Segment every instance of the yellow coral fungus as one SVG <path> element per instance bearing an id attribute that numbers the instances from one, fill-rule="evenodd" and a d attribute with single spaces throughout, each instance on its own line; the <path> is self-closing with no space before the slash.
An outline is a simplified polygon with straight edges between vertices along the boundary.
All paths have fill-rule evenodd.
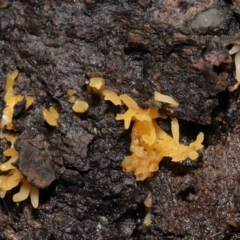
<path id="1" fill-rule="evenodd" d="M 45 109 L 43 111 L 43 116 L 45 120 L 50 126 L 54 126 L 54 127 L 58 126 L 58 121 L 57 123 L 59 116 L 59 115 L 55 108 L 51 107 L 50 106 L 49 110 Z"/>
<path id="2" fill-rule="evenodd" d="M 69 102 L 74 104 L 76 102 L 77 98 L 76 96 L 73 96 L 69 97 L 69 101 L 68 99 Z"/>
<path id="3" fill-rule="evenodd" d="M 83 113 L 87 111 L 89 106 L 88 107 L 88 103 L 84 101 L 78 100 L 76 100 L 72 108 L 74 112 L 81 113 Z"/>
<path id="4" fill-rule="evenodd" d="M 155 119 L 161 116 L 156 108 L 152 109 L 141 109 L 133 99 L 124 94 L 119 97 L 129 109 L 123 114 L 118 114 L 116 118 L 118 120 L 124 120 L 125 128 L 128 129 L 132 120 L 134 122 L 131 135 L 132 142 L 129 150 L 133 153 L 129 156 L 126 156 L 122 163 L 123 171 L 126 172 L 132 172 L 136 175 L 136 180 L 144 180 L 147 178 L 152 176 L 153 172 L 157 171 L 160 161 L 165 157 L 171 157 L 173 162 L 178 162 L 189 158 L 192 160 L 196 160 L 198 156 L 197 151 L 203 147 L 202 142 L 204 137 L 203 133 L 199 133 L 196 140 L 188 146 L 184 145 L 179 142 L 179 127 L 177 119 L 173 117 L 171 125 L 172 136 L 168 135 L 165 131 L 158 126 Z"/>

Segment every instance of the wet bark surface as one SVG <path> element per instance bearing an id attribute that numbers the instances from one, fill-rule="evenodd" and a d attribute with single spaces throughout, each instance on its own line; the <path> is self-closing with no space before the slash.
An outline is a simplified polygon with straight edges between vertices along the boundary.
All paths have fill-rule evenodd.
<path id="1" fill-rule="evenodd" d="M 239 133 L 240 124 L 239 103 L 239 90 L 230 91 L 235 82 L 234 75 L 235 69 L 233 59 L 227 52 L 233 44 L 240 44 L 239 18 L 240 14 L 238 1 L 191 1 L 166 1 L 136 0 L 132 1 L 64 0 L 43 1 L 39 0 L 0 0 L 0 95 L 1 99 L 0 112 L 4 109 L 3 95 L 6 75 L 16 69 L 20 71 L 15 87 L 16 93 L 33 96 L 36 103 L 27 111 L 23 111 L 24 102 L 15 107 L 14 123 L 15 133 L 18 137 L 16 147 L 20 151 L 20 156 L 16 164 L 31 183 L 41 188 L 39 209 L 32 209 L 30 202 L 12 203 L 12 196 L 17 189 L 8 193 L 4 200 L 0 202 L 0 239 L 154 239 L 239 239 L 240 217 L 239 190 L 240 156 Z M 107 87 L 119 94 L 126 93 L 136 100 L 141 107 L 153 107 L 152 97 L 155 90 L 169 95 L 179 102 L 179 107 L 173 110 L 166 105 L 162 106 L 169 116 L 177 117 L 180 121 L 181 141 L 187 143 L 194 139 L 200 130 L 205 134 L 204 147 L 197 162 L 187 160 L 180 163 L 172 163 L 170 159 L 164 159 L 160 165 L 160 169 L 149 182 L 136 182 L 133 174 L 122 173 L 121 162 L 125 155 L 129 155 L 130 131 L 124 130 L 123 123 L 115 120 L 116 113 L 123 111 L 124 107 L 116 107 L 98 96 L 90 95 L 86 92 L 86 83 L 91 76 L 104 77 Z M 218 27 L 193 28 L 191 23 L 201 13 L 211 8 L 220 11 L 222 20 Z M 66 93 L 70 88 L 75 90 L 77 97 L 89 103 L 89 110 L 83 115 L 75 114 L 72 110 Z M 57 128 L 51 127 L 43 120 L 42 110 L 54 106 L 60 114 L 59 124 Z M 153 196 L 152 223 L 148 227 L 143 224 L 145 213 L 143 202 L 150 190 Z M 162 125 L 168 131 L 170 121 L 166 120 Z M 5 141 L 1 140 L 1 151 L 7 148 Z M 1 162 L 6 160 L 3 156 Z"/>

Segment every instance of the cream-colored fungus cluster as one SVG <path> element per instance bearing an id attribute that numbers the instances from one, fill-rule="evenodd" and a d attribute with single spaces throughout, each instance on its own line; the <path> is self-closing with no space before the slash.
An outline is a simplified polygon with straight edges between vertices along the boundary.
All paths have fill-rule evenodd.
<path id="1" fill-rule="evenodd" d="M 7 75 L 7 79 L 6 84 L 4 89 L 6 93 L 5 92 L 4 99 L 5 103 L 5 107 L 3 111 L 1 123 L 1 129 L 7 128 L 5 129 L 11 130 L 13 129 L 12 120 L 13 119 L 14 107 L 17 103 L 21 102 L 24 98 L 24 96 L 19 94 L 17 96 L 15 93 L 13 88 L 15 83 L 15 79 L 17 78 L 19 72 L 17 71 L 19 70 L 14 70 L 12 73 Z M 34 101 L 33 97 L 29 96 L 26 96 L 25 98 L 26 102 L 25 106 L 25 110 L 27 110 L 31 105 Z"/>
<path id="2" fill-rule="evenodd" d="M 179 142 L 179 126 L 177 118 L 172 118 L 171 124 L 172 136 L 168 134 L 157 124 L 156 119 L 161 118 L 165 119 L 167 115 L 159 113 L 159 108 L 155 108 L 141 109 L 135 101 L 126 94 L 118 95 L 112 91 L 104 89 L 104 80 L 101 78 L 95 78 L 90 81 L 89 85 L 92 88 L 94 93 L 101 94 L 105 100 L 111 101 L 114 105 L 121 105 L 121 101 L 127 106 L 128 110 L 123 114 L 117 114 L 116 120 L 124 120 L 124 126 L 127 130 L 130 126 L 131 122 L 133 122 L 131 137 L 132 141 L 130 147 L 131 155 L 125 157 L 122 163 L 123 171 L 126 172 L 132 172 L 136 175 L 136 180 L 144 180 L 150 177 L 158 170 L 160 161 L 165 157 L 170 157 L 175 163 L 187 159 L 196 160 L 198 157 L 198 152 L 196 152 L 204 146 L 202 144 L 204 137 L 203 133 L 199 133 L 196 140 L 187 146 Z M 154 100 L 169 104 L 172 107 L 177 107 L 178 103 L 171 97 L 155 91 L 154 94 Z"/>
<path id="3" fill-rule="evenodd" d="M 165 157 L 170 157 L 175 163 L 189 158 L 195 161 L 198 157 L 198 152 L 196 152 L 204 146 L 202 144 L 204 137 L 203 133 L 199 133 L 196 140 L 187 146 L 179 142 L 179 125 L 176 118 L 172 118 L 171 125 L 172 137 L 168 134 L 157 124 L 156 119 L 159 118 L 165 118 L 165 116 L 161 116 L 157 108 L 141 109 L 134 100 L 124 93 L 123 95 L 118 96 L 129 109 L 123 114 L 118 114 L 116 118 L 118 120 L 124 120 L 124 125 L 127 130 L 129 127 L 132 120 L 133 122 L 131 137 L 132 141 L 130 147 L 131 155 L 125 157 L 122 163 L 123 171 L 126 172 L 132 172 L 136 175 L 136 180 L 144 180 L 150 177 L 158 170 L 160 161 Z M 174 106 L 177 102 L 165 95 L 161 95 L 161 101 L 168 102 Z M 154 96 L 159 96 L 156 91 Z M 160 98 L 155 98 L 156 101 Z"/>
<path id="4" fill-rule="evenodd" d="M 2 171 L 2 175 L 0 175 L 0 197 L 4 198 L 7 192 L 20 184 L 20 188 L 19 192 L 13 195 L 13 201 L 18 202 L 22 201 L 26 199 L 30 196 L 31 202 L 33 207 L 37 209 L 39 202 L 39 189 L 29 183 L 22 174 L 19 169 L 12 165 L 18 159 L 19 155 L 18 151 L 14 148 L 14 144 L 17 138 L 8 134 L 4 134 L 3 131 L 6 127 L 7 130 L 13 130 L 12 120 L 13 120 L 14 107 L 17 103 L 22 101 L 25 97 L 21 95 L 16 95 L 13 88 L 16 79 L 18 75 L 18 70 L 16 70 L 7 76 L 7 81 L 5 87 L 5 94 L 4 99 L 5 103 L 5 107 L 3 111 L 1 123 L 1 129 L 0 138 L 5 140 L 11 143 L 10 148 L 6 149 L 3 153 L 4 156 L 9 157 L 9 161 L 0 164 L 0 170 Z M 27 96 L 25 98 L 26 102 L 25 106 L 25 110 L 29 108 L 34 101 L 33 97 Z"/>
<path id="5" fill-rule="evenodd" d="M 121 102 L 117 94 L 111 90 L 105 89 L 105 81 L 103 78 L 99 77 L 94 77 L 90 79 L 87 86 L 87 92 L 90 94 L 94 94 L 98 95 L 103 96 L 106 101 L 108 100 L 112 102 L 115 105 L 121 105 Z M 69 98 L 69 102 L 72 103 L 73 103 L 72 110 L 77 113 L 84 113 L 88 110 L 89 106 L 89 104 L 85 101 L 79 99 L 74 95 L 75 93 L 73 89 L 68 89 L 67 94 Z"/>

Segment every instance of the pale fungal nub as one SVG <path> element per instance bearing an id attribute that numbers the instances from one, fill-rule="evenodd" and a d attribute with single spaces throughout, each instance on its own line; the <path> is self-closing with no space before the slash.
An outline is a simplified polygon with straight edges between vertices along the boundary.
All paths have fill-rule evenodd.
<path id="1" fill-rule="evenodd" d="M 233 86 L 232 90 L 233 90 L 237 89 L 240 84 L 240 47 L 239 45 L 235 45 L 229 50 L 229 54 L 233 55 L 234 53 L 235 55 L 234 59 L 236 71 L 236 77 L 235 77 L 237 81 L 237 83 Z"/>
<path id="2" fill-rule="evenodd" d="M 192 21 L 191 26 L 194 29 L 201 29 L 214 28 L 219 27 L 224 20 L 224 17 L 222 11 L 218 9 L 214 8 L 213 8 L 206 11 L 202 12 L 197 16 L 195 20 Z"/>
<path id="3" fill-rule="evenodd" d="M 229 54 L 232 55 L 236 53 L 240 50 L 240 46 L 239 45 L 235 45 L 229 50 Z"/>
<path id="4" fill-rule="evenodd" d="M 151 214 L 152 213 L 148 212 L 145 217 L 144 220 L 144 222 L 143 222 L 145 226 L 149 226 L 151 223 Z"/>
<path id="5" fill-rule="evenodd" d="M 30 199 L 33 207 L 36 208 L 38 207 L 39 203 L 39 189 L 32 185 L 30 185 Z"/>
<path id="6" fill-rule="evenodd" d="M 74 96 L 75 91 L 72 89 L 68 89 L 67 94 L 69 98 L 68 100 L 69 102 L 74 104 L 77 98 L 78 97 Z"/>
<path id="7" fill-rule="evenodd" d="M 171 124 L 171 128 L 173 139 L 177 142 L 179 142 L 179 135 L 180 129 L 179 131 L 179 126 L 178 122 L 176 118 L 172 118 Z"/>
<path id="8" fill-rule="evenodd" d="M 71 97 L 74 95 L 74 90 L 72 89 L 68 89 L 67 94 L 70 98 Z"/>
<path id="9" fill-rule="evenodd" d="M 235 56 L 235 60 L 236 74 L 236 79 L 239 85 L 240 83 L 240 51 L 238 52 L 237 52 Z"/>
<path id="10" fill-rule="evenodd" d="M 70 103 L 74 104 L 77 99 L 77 97 L 76 96 L 72 96 L 68 98 L 70 99 L 68 100 Z"/>
<path id="11" fill-rule="evenodd" d="M 153 193 L 149 192 L 145 200 L 144 199 L 144 204 L 147 208 L 151 208 L 152 206 L 152 194 Z"/>

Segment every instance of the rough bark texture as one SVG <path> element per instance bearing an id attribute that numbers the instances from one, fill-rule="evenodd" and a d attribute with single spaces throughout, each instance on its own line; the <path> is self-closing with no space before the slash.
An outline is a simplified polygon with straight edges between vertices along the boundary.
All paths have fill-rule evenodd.
<path id="1" fill-rule="evenodd" d="M 234 84 L 234 63 L 227 50 L 234 44 L 240 44 L 240 33 L 239 29 L 240 9 L 238 1 L 199 0 L 195 1 L 165 0 L 158 1 L 148 0 L 101 0 L 0 0 L 0 85 L 4 86 L 6 75 L 17 68 L 20 72 L 15 88 L 17 93 L 34 96 L 35 104 L 27 111 L 23 111 L 24 102 L 15 107 L 14 124 L 18 137 L 16 148 L 21 152 L 17 165 L 30 182 L 41 188 L 40 205 L 37 210 L 33 210 L 28 200 L 18 204 L 12 202 L 11 197 L 17 189 L 8 193 L 4 201 L 0 201 L 0 239 L 37 239 L 41 240 L 52 239 L 191 239 L 239 239 L 240 217 L 239 188 L 240 176 L 240 156 L 239 133 L 240 126 L 239 101 L 239 90 L 233 92 L 229 91 Z M 161 162 L 159 171 L 150 182 L 136 182 L 133 175 L 122 173 L 121 162 L 125 155 L 129 154 L 130 134 L 123 127 L 123 123 L 115 121 L 115 115 L 124 108 L 115 106 L 97 96 L 88 95 L 85 90 L 87 80 L 92 76 L 104 76 L 107 87 L 119 94 L 126 93 L 135 99 L 142 108 L 152 106 L 152 96 L 154 90 L 170 95 L 181 104 L 174 110 L 162 105 L 169 115 L 179 118 L 182 140 L 187 143 L 194 139 L 200 130 L 205 133 L 205 148 L 201 152 L 201 157 L 195 162 L 185 161 L 181 163 L 172 163 L 169 158 Z M 202 12 L 212 8 L 220 10 L 223 20 L 219 26 L 205 29 L 192 29 L 191 23 Z M 74 89 L 79 98 L 88 102 L 90 107 L 87 113 L 81 116 L 73 113 L 66 93 L 69 88 Z M 59 124 L 57 128 L 49 127 L 42 118 L 42 110 L 53 105 L 60 114 Z M 148 228 L 142 224 L 145 213 L 143 202 L 147 195 L 150 190 L 153 196 L 152 223 Z M 3 86 L 0 91 L 1 102 L 0 113 L 4 108 L 3 95 Z M 1 139 L 1 151 L 8 147 Z M 159 122 L 168 131 L 169 124 Z M 45 188 L 56 178 L 50 187 Z"/>

